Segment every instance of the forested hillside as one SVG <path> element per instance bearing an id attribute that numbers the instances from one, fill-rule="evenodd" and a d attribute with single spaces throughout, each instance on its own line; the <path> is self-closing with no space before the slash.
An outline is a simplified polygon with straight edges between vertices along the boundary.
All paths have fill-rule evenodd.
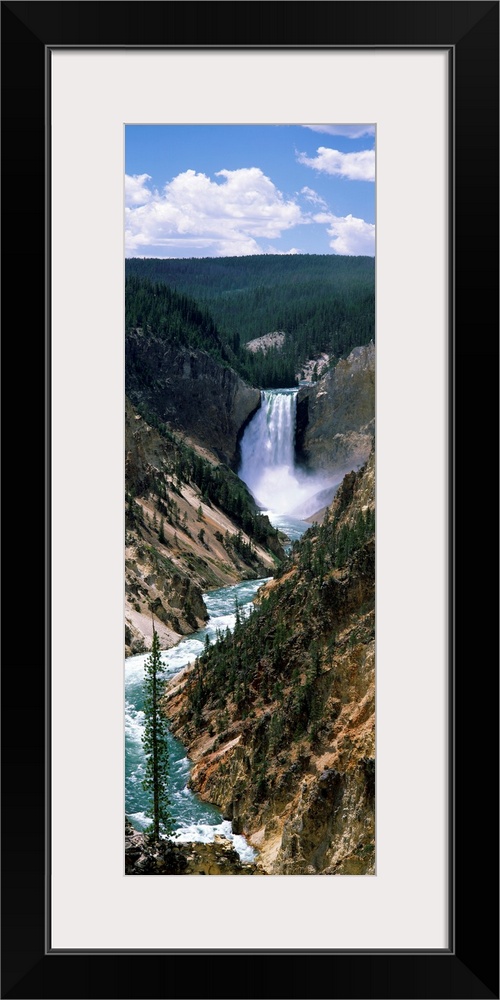
<path id="1" fill-rule="evenodd" d="M 126 260 L 127 296 L 126 327 L 150 327 L 157 335 L 202 348 L 233 368 L 252 385 L 271 387 L 293 385 L 297 373 L 308 359 L 326 350 L 334 359 L 345 356 L 355 347 L 374 339 L 374 260 L 370 257 L 347 257 L 332 255 L 308 255 L 286 256 L 265 255 L 252 257 L 189 259 L 130 259 Z M 244 346 L 248 341 L 277 330 L 285 332 L 285 342 L 267 352 L 248 352 Z"/>
<path id="2" fill-rule="evenodd" d="M 321 526 L 313 526 L 296 545 L 279 578 L 261 590 L 260 602 L 248 620 L 238 620 L 234 632 L 207 649 L 191 669 L 167 687 L 166 710 L 195 763 L 192 782 L 197 791 L 223 809 L 237 831 L 243 831 L 259 849 L 263 868 L 273 874 L 357 874 L 374 872 L 374 531 L 374 451 L 361 471 L 346 476 Z"/>
<path id="3" fill-rule="evenodd" d="M 249 417 L 260 406 L 260 392 L 243 381 L 226 360 L 229 352 L 224 348 L 212 320 L 190 300 L 170 290 L 167 286 L 144 279 L 127 279 L 126 294 L 125 366 L 125 390 L 131 400 L 150 420 L 154 418 L 190 436 L 227 464 L 233 464 L 236 458 L 239 432 Z"/>
<path id="4" fill-rule="evenodd" d="M 131 276 L 126 278 L 125 295 L 125 331 L 140 328 L 145 334 L 151 332 L 165 343 L 201 348 L 223 363 L 229 358 L 215 325 L 206 308 L 199 308 L 193 299 L 178 293 L 162 281 L 153 281 L 148 278 Z"/>

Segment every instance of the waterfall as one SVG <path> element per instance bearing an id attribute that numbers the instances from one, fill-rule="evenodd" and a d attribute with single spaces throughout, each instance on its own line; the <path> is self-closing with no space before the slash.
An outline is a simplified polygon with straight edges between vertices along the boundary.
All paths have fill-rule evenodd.
<path id="1" fill-rule="evenodd" d="M 241 463 L 240 476 L 250 487 L 250 483 L 265 468 L 294 468 L 294 448 L 296 405 L 297 392 L 293 390 L 284 390 L 280 391 L 262 390 L 261 395 L 261 406 L 244 432 L 241 444 Z"/>
<path id="2" fill-rule="evenodd" d="M 238 475 L 247 485 L 258 504 L 270 514 L 289 514 L 306 517 L 314 513 L 331 500 L 334 491 L 332 481 L 321 474 L 307 474 L 295 465 L 295 437 L 297 389 L 261 390 L 261 406 L 245 429 L 241 442 L 241 463 Z"/>

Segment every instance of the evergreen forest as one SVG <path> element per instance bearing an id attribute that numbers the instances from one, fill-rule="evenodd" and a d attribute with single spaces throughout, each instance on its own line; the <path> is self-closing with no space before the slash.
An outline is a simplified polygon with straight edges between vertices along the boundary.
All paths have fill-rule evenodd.
<path id="1" fill-rule="evenodd" d="M 329 255 L 259 255 L 254 257 L 171 259 L 127 259 L 126 264 L 126 330 L 140 328 L 168 341 L 203 349 L 236 371 L 252 385 L 264 388 L 292 386 L 304 362 L 322 352 L 329 353 L 332 365 L 353 349 L 375 339 L 375 275 L 373 258 Z M 248 341 L 275 331 L 286 333 L 283 347 L 253 353 L 244 348 Z"/>

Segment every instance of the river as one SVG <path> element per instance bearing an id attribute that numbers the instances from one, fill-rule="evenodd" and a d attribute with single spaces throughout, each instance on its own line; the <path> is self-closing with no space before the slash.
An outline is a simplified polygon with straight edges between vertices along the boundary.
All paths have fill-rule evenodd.
<path id="1" fill-rule="evenodd" d="M 262 405 L 246 430 L 241 443 L 242 461 L 239 475 L 247 484 L 261 507 L 273 524 L 286 534 L 291 542 L 299 538 L 310 525 L 302 519 L 319 508 L 325 490 L 332 489 L 322 478 L 304 474 L 295 468 L 294 451 L 296 390 L 267 390 L 262 392 Z M 211 842 L 216 834 L 222 834 L 231 840 L 241 859 L 248 862 L 255 857 L 255 852 L 243 837 L 232 833 L 230 821 L 224 821 L 218 809 L 200 800 L 188 786 L 190 763 L 183 745 L 170 734 L 169 796 L 175 829 L 172 839 L 181 842 L 196 841 Z M 144 664 L 148 654 L 127 658 L 125 667 L 125 812 L 135 828 L 144 829 L 152 821 L 147 812 L 149 799 L 142 789 L 144 762 L 141 738 L 144 724 L 143 701 Z M 203 651 L 206 635 L 212 644 L 219 633 L 234 629 L 236 600 L 242 617 L 252 613 L 254 596 L 266 579 L 241 582 L 203 595 L 210 618 L 205 627 L 162 653 L 166 677 L 172 676 Z"/>

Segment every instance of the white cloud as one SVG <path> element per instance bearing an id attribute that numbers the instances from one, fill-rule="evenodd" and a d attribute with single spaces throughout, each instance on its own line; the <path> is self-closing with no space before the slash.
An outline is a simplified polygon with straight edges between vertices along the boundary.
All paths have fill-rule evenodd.
<path id="1" fill-rule="evenodd" d="M 299 255 L 305 252 L 297 248 L 293 247 L 288 250 L 281 250 L 277 249 L 272 246 L 268 246 L 265 251 L 266 254 L 279 255 Z"/>
<path id="2" fill-rule="evenodd" d="M 302 127 L 318 132 L 331 135 L 336 135 L 354 139 L 367 135 L 375 135 L 375 125 L 371 124 L 366 124 L 326 125 L 312 125 L 302 125 Z"/>
<path id="3" fill-rule="evenodd" d="M 126 211 L 126 247 L 129 252 L 152 246 L 205 249 L 218 255 L 245 255 L 263 252 L 257 240 L 279 238 L 284 231 L 307 220 L 302 214 L 299 206 L 294 200 L 286 200 L 270 179 L 258 167 L 233 170 L 221 170 L 215 176 L 222 179 L 218 182 L 191 169 L 179 174 L 166 184 L 162 192 L 151 192 L 146 186 L 148 174 L 129 179 L 129 190 L 133 199 Z M 138 202 L 142 191 L 144 203 Z"/>
<path id="4" fill-rule="evenodd" d="M 328 208 L 327 204 L 322 197 L 318 195 L 315 191 L 307 186 L 304 186 L 300 192 L 308 201 L 315 205 L 324 208 Z"/>
<path id="5" fill-rule="evenodd" d="M 150 200 L 153 195 L 152 191 L 147 186 L 147 181 L 152 180 L 151 175 L 145 174 L 129 176 L 125 174 L 125 202 L 127 206 L 137 205 L 141 205 Z"/>
<path id="6" fill-rule="evenodd" d="M 355 217 L 350 214 L 344 217 L 340 217 L 327 213 L 320 213 L 314 217 L 314 222 L 327 224 L 327 234 L 333 238 L 330 242 L 330 246 L 336 254 L 345 255 L 360 255 L 375 256 L 375 225 Z"/>
<path id="7" fill-rule="evenodd" d="M 298 161 L 305 165 L 328 174 L 354 180 L 375 181 L 375 150 L 365 150 L 349 153 L 344 153 L 338 150 L 320 146 L 317 150 L 317 156 L 313 158 L 308 157 L 305 153 L 297 153 Z"/>

